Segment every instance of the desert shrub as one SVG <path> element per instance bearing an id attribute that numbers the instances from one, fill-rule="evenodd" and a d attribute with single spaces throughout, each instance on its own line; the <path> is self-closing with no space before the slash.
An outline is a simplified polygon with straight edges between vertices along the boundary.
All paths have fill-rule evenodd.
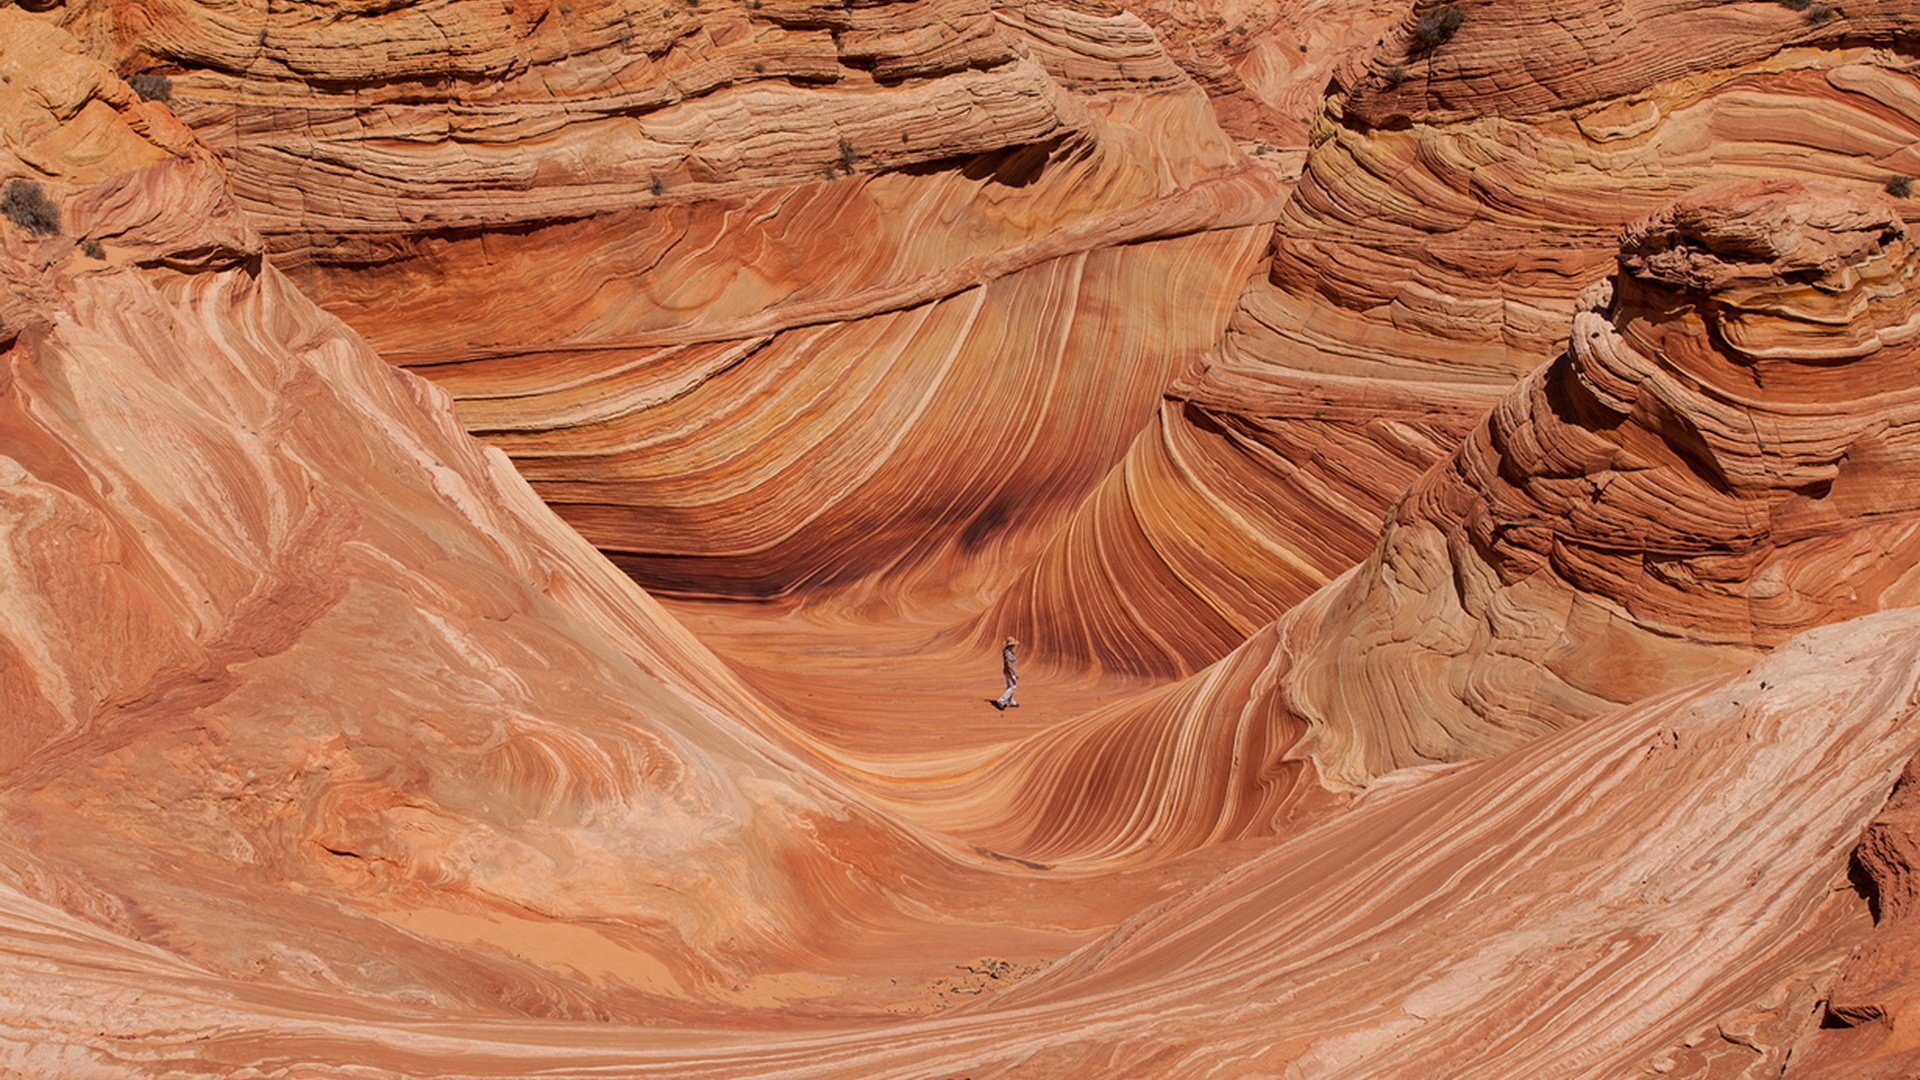
<path id="1" fill-rule="evenodd" d="M 141 99 L 166 103 L 171 102 L 171 81 L 166 75 L 155 72 L 142 72 L 127 77 L 127 84 Z"/>
<path id="2" fill-rule="evenodd" d="M 839 162 L 842 169 L 849 175 L 854 171 L 854 165 L 857 159 L 856 147 L 852 141 L 843 136 L 839 140 Z"/>
<path id="3" fill-rule="evenodd" d="M 1397 88 L 1406 81 L 1408 74 L 1404 66 L 1396 65 L 1386 70 L 1384 74 L 1385 82 L 1389 88 Z"/>
<path id="4" fill-rule="evenodd" d="M 1819 25 L 1829 20 L 1837 14 L 1837 10 L 1829 4 L 1815 2 L 1808 4 L 1802 13 L 1804 22 L 1810 26 Z"/>
<path id="5" fill-rule="evenodd" d="M 0 215 L 4 215 L 16 225 L 35 235 L 54 235 L 60 231 L 60 219 L 58 207 L 49 200 L 41 184 L 34 181 L 16 179 L 8 183 L 0 197 Z"/>
<path id="6" fill-rule="evenodd" d="M 1453 38 L 1463 21 L 1464 15 L 1456 5 L 1442 4 L 1427 9 L 1419 15 L 1412 33 L 1413 52 L 1429 52 Z"/>
<path id="7" fill-rule="evenodd" d="M 104 260 L 106 256 L 103 245 L 97 240 L 88 239 L 81 246 L 81 250 L 87 257 L 98 260 Z"/>
<path id="8" fill-rule="evenodd" d="M 1883 186 L 1886 193 L 1897 198 L 1908 198 L 1912 194 L 1913 186 L 1912 178 L 1905 175 L 1898 174 L 1887 177 Z"/>
<path id="9" fill-rule="evenodd" d="M 649 187 L 651 194 L 656 197 L 663 195 L 665 190 L 665 185 L 663 180 L 656 176 L 651 179 Z"/>
<path id="10" fill-rule="evenodd" d="M 1779 5 L 1789 9 L 1789 10 L 1802 11 L 1806 10 L 1811 4 L 1813 0 L 1775 0 Z"/>

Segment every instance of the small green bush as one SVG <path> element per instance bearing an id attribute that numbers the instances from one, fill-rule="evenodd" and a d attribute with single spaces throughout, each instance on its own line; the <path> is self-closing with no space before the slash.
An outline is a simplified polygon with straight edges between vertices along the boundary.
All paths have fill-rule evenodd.
<path id="1" fill-rule="evenodd" d="M 31 234 L 43 236 L 59 234 L 60 218 L 58 207 L 49 200 L 41 184 L 34 181 L 17 179 L 8 183 L 0 197 L 0 213 Z"/>
<path id="2" fill-rule="evenodd" d="M 130 88 L 143 100 L 171 103 L 171 81 L 166 75 L 155 72 L 144 72 L 129 76 L 126 81 Z"/>
<path id="3" fill-rule="evenodd" d="M 650 192 L 653 196 L 658 197 L 664 194 L 665 188 L 664 181 L 660 178 L 656 176 L 651 179 L 649 187 Z"/>
<path id="4" fill-rule="evenodd" d="M 1458 7 L 1451 4 L 1441 4 L 1427 9 L 1421 13 L 1416 22 L 1412 35 L 1413 51 L 1422 53 L 1430 51 L 1449 41 L 1456 33 L 1465 17 Z"/>
<path id="5" fill-rule="evenodd" d="M 1913 181 L 1911 177 L 1900 174 L 1895 174 L 1886 179 L 1883 186 L 1886 193 L 1894 197 L 1904 199 L 1911 196 L 1913 188 Z"/>

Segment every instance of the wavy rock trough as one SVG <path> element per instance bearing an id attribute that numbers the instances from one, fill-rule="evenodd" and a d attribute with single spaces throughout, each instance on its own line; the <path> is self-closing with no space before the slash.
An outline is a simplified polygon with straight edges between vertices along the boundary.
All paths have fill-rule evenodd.
<path id="1" fill-rule="evenodd" d="M 1915 766 L 1920 757 L 1920 328 L 1906 178 L 1920 170 L 1914 12 L 1901 5 L 1384 5 L 807 0 L 261 6 L 78 0 L 0 14 L 0 957 L 0 1071 L 30 1076 L 1906 1076 L 1914 1070 Z M 1023 639 L 1021 709 L 993 711 L 1000 640 Z"/>

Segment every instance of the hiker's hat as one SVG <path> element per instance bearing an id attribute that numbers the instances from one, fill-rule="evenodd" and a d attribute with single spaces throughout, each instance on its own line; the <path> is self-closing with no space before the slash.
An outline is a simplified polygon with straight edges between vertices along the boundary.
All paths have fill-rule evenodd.
<path id="1" fill-rule="evenodd" d="M 1021 643 L 1014 637 L 1010 636 L 1005 639 L 1005 646 L 1017 646 Z"/>

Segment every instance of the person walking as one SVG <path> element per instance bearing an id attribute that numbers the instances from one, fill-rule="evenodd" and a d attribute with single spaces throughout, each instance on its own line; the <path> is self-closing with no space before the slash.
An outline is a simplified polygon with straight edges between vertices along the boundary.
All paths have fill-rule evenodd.
<path id="1" fill-rule="evenodd" d="M 1018 707 L 1018 703 L 1013 700 L 1018 683 L 1016 649 L 1019 643 L 1016 638 L 1009 636 L 1005 641 L 1002 652 L 1003 672 L 1006 682 L 1006 689 L 999 699 L 994 702 L 995 707 L 1003 711 L 1007 708 Z"/>

